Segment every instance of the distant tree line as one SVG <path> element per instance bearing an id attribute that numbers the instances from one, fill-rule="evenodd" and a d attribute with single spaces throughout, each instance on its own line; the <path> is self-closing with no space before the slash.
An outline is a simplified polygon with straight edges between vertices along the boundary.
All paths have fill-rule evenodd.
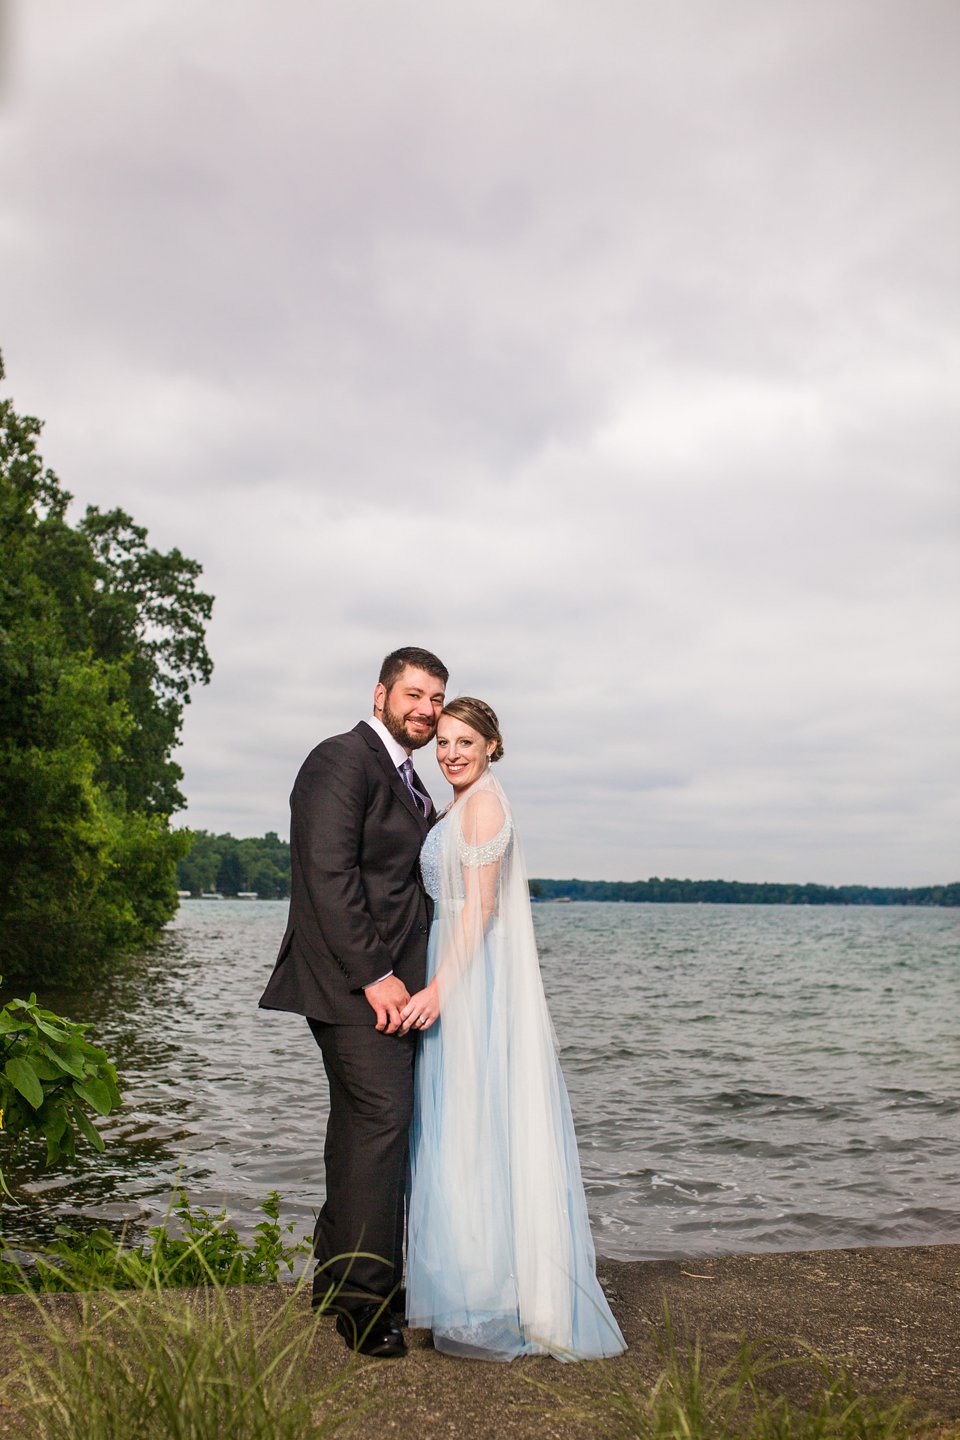
<path id="1" fill-rule="evenodd" d="M 839 886 L 787 883 L 757 883 L 716 880 L 697 881 L 654 877 L 645 881 L 624 882 L 536 879 L 530 881 L 531 896 L 540 900 L 616 901 L 627 902 L 822 905 L 863 905 L 960 906 L 960 883 L 910 888 L 900 887 Z"/>
<path id="2" fill-rule="evenodd" d="M 290 846 L 273 831 L 259 838 L 238 839 L 228 834 L 217 835 L 200 830 L 192 832 L 192 845 L 187 855 L 178 861 L 177 872 L 178 888 L 195 896 L 207 893 L 235 896 L 240 893 L 255 893 L 262 899 L 283 899 L 290 895 Z"/>
<path id="3" fill-rule="evenodd" d="M 204 634 L 213 599 L 196 587 L 202 568 L 175 549 L 163 554 L 147 544 L 147 532 L 123 511 L 89 508 L 75 524 L 67 517 L 71 497 L 40 458 L 38 419 L 18 414 L 10 400 L 0 398 L 0 972 L 8 982 L 25 980 L 32 985 L 79 979 L 116 955 L 150 943 L 177 908 L 175 865 L 188 841 L 169 826 L 169 816 L 184 804 L 178 785 L 183 773 L 172 758 L 191 686 L 208 681 L 212 669 Z"/>
<path id="4" fill-rule="evenodd" d="M 697 881 L 653 878 L 645 881 L 623 882 L 539 879 L 530 880 L 531 897 L 548 902 L 563 898 L 580 901 L 731 904 L 886 905 L 960 906 L 960 883 L 915 888 L 736 882 L 720 880 Z M 290 846 L 272 831 L 260 838 L 237 839 L 231 835 L 194 831 L 191 851 L 177 865 L 179 888 L 194 895 L 211 892 L 233 897 L 242 892 L 255 892 L 263 899 L 284 899 L 290 894 Z"/>

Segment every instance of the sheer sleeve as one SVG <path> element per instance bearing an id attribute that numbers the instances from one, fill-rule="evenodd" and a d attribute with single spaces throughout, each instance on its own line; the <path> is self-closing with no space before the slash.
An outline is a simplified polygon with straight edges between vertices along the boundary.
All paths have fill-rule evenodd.
<path id="1" fill-rule="evenodd" d="M 458 817 L 456 858 L 460 868 L 459 881 L 464 897 L 461 919 L 462 946 L 461 963 L 471 963 L 494 916 L 497 906 L 502 861 L 509 843 L 511 822 L 504 806 L 495 792 L 488 789 L 473 793 L 466 801 Z"/>
<path id="2" fill-rule="evenodd" d="M 458 834 L 458 852 L 462 867 L 467 868 L 480 868 L 500 861 L 507 850 L 512 834 L 512 822 L 509 816 L 503 814 L 502 807 L 498 807 L 502 820 L 500 828 L 491 838 L 471 843 L 466 839 L 461 828 Z"/>
<path id="3" fill-rule="evenodd" d="M 483 960 L 485 939 L 496 919 L 502 894 L 502 873 L 512 848 L 513 826 L 506 798 L 492 777 L 487 776 L 462 800 L 456 803 L 445 819 L 440 858 L 437 958 L 436 971 L 442 1011 L 453 989 L 463 984 L 467 973 Z"/>

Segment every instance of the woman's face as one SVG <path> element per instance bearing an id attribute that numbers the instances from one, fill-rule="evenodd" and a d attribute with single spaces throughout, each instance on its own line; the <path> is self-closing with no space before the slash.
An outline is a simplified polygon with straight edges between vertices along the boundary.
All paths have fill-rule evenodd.
<path id="1" fill-rule="evenodd" d="M 486 770 L 489 756 L 495 748 L 495 742 L 485 740 L 478 731 L 451 716 L 441 715 L 437 728 L 437 759 L 441 770 L 456 791 L 463 790 L 475 782 Z"/>

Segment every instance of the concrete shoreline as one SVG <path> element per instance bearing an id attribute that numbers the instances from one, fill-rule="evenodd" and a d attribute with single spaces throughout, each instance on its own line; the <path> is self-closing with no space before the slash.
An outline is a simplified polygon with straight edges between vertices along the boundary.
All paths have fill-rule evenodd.
<path id="1" fill-rule="evenodd" d="M 596 1427 L 575 1414 L 577 1397 L 595 1396 L 611 1383 L 640 1393 L 662 1370 L 656 1344 L 667 1305 L 678 1340 L 700 1338 L 706 1358 L 719 1364 L 735 1355 L 741 1337 L 766 1344 L 783 1359 L 811 1349 L 837 1362 L 844 1361 L 860 1390 L 912 1396 L 919 1409 L 946 1425 L 960 1421 L 960 1244 L 736 1255 L 684 1261 L 599 1262 L 598 1270 L 631 1349 L 624 1357 L 594 1365 L 563 1365 L 540 1357 L 497 1366 L 437 1355 L 426 1331 L 408 1331 L 409 1354 L 400 1361 L 353 1360 L 327 1321 L 321 1320 L 314 1349 L 318 1384 L 353 1368 L 350 1393 L 373 1404 L 379 1433 L 453 1440 L 484 1440 L 488 1437 L 587 1437 Z M 3 1331 L 21 1330 L 34 1302 L 19 1296 L 0 1297 L 0 1351 L 3 1371 L 13 1363 L 13 1347 L 3 1342 Z M 234 1292 L 266 1320 L 289 1298 L 289 1288 L 271 1285 Z M 809 1381 L 800 1367 L 777 1371 L 779 1388 L 793 1399 L 802 1399 Z M 68 1315 L 73 1299 L 64 1295 L 44 1302 Z M 0 1411 L 0 1435 L 9 1432 Z M 307 1319 L 307 1298 L 298 1297 Z M 369 1431 L 370 1415 L 359 1426 Z"/>

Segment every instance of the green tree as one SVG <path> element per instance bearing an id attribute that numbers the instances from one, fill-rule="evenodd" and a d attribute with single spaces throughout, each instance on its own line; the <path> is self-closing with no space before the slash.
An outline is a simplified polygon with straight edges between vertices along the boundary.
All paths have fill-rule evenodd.
<path id="1" fill-rule="evenodd" d="M 188 854 L 178 863 L 178 885 L 196 896 L 205 891 L 217 891 L 228 896 L 244 891 L 253 891 L 262 899 L 280 899 L 288 897 L 290 892 L 290 848 L 288 843 L 280 840 L 276 832 L 268 832 L 265 836 L 238 839 L 228 834 L 215 836 L 206 831 L 194 831 L 191 836 L 191 847 Z"/>
<path id="2" fill-rule="evenodd" d="M 91 962 L 149 942 L 176 908 L 175 865 L 190 839 L 169 829 L 169 814 L 181 805 L 178 768 L 171 758 L 190 684 L 209 679 L 211 664 L 202 639 L 213 601 L 195 588 L 199 567 L 175 550 L 164 556 L 146 545 L 146 534 L 122 513 L 90 510 L 76 527 L 66 520 L 71 497 L 43 464 L 37 447 L 41 424 L 0 399 L 0 964 L 9 977 L 40 983 L 78 976 Z"/>
<path id="3" fill-rule="evenodd" d="M 215 891 L 221 856 L 216 844 L 216 838 L 203 831 L 198 830 L 190 833 L 190 850 L 177 862 L 178 888 L 189 891 L 194 895 Z"/>
<path id="4" fill-rule="evenodd" d="M 147 813 L 169 815 L 186 803 L 178 787 L 183 772 L 170 758 L 178 739 L 184 705 L 189 703 L 191 685 L 209 682 L 213 666 L 204 642 L 204 628 L 212 609 L 212 598 L 195 589 L 202 567 L 175 549 L 165 554 L 147 546 L 147 532 L 120 509 L 104 513 L 91 506 L 77 528 L 97 561 L 96 602 L 88 609 L 86 640 L 98 656 L 123 663 L 127 676 L 126 701 L 135 722 L 127 744 L 104 773 L 110 784 L 122 790 L 130 807 Z"/>

